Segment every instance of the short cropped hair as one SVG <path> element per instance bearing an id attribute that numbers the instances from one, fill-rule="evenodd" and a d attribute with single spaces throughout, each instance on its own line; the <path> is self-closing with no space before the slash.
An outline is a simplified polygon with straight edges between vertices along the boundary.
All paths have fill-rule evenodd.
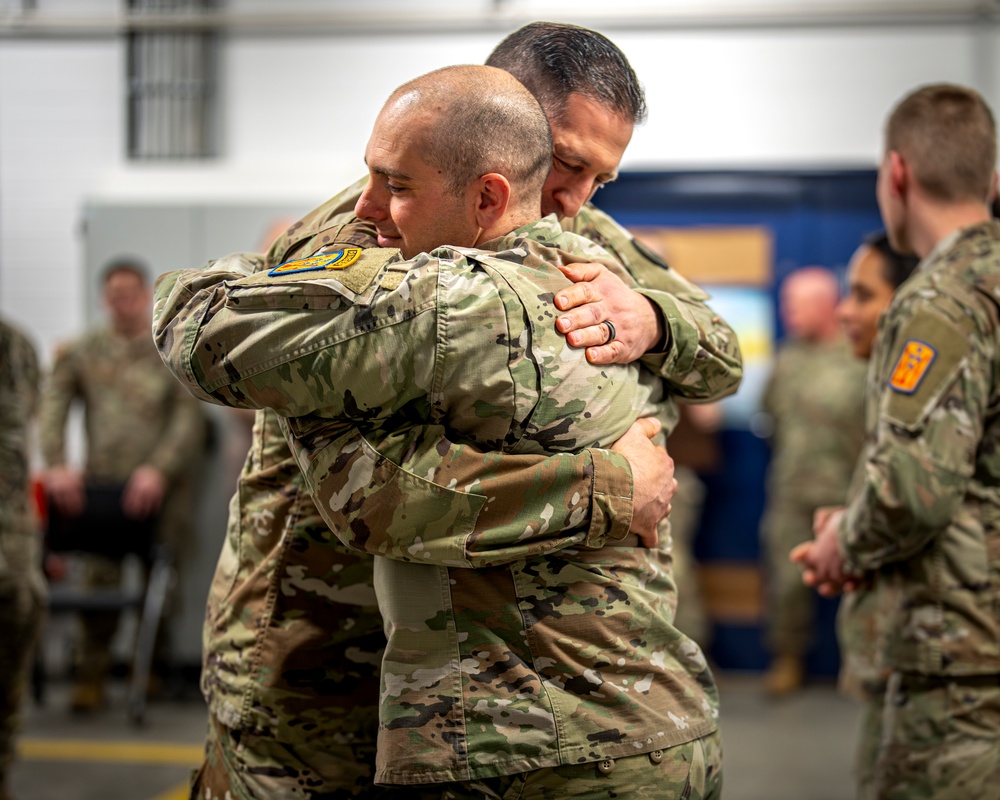
<path id="1" fill-rule="evenodd" d="M 149 276 L 148 271 L 144 263 L 135 258 L 129 257 L 123 257 L 110 261 L 103 269 L 101 275 L 101 285 L 105 287 L 112 277 L 117 274 L 123 272 L 129 273 L 135 275 L 143 286 L 149 286 Z"/>
<path id="2" fill-rule="evenodd" d="M 892 247 L 885 231 L 877 231 L 865 237 L 863 244 L 878 253 L 882 259 L 882 277 L 893 289 L 897 288 L 912 274 L 919 262 L 919 257 L 901 254 Z"/>
<path id="3" fill-rule="evenodd" d="M 552 136 L 548 121 L 538 102 L 518 81 L 502 71 L 478 65 L 448 67 L 426 74 L 398 88 L 389 101 L 411 92 L 416 96 L 416 108 L 425 111 L 429 120 L 423 144 L 423 159 L 444 173 L 447 189 L 459 195 L 476 179 L 488 173 L 500 173 L 509 179 L 515 203 L 538 200 L 552 163 Z"/>
<path id="4" fill-rule="evenodd" d="M 887 122 L 885 137 L 887 151 L 896 151 L 907 160 L 919 185 L 932 197 L 945 202 L 976 200 L 986 202 L 990 191 L 997 158 L 996 126 L 993 114 L 981 95 L 970 88 L 948 84 L 935 84 L 922 87 L 905 97 L 893 110 Z"/>
<path id="5" fill-rule="evenodd" d="M 587 28 L 562 23 L 534 22 L 515 31 L 498 44 L 486 61 L 487 65 L 503 69 L 515 76 L 537 99 L 551 119 L 560 121 L 570 94 L 582 95 L 613 111 L 622 118 L 636 125 L 645 121 L 647 113 L 644 91 L 627 59 L 620 49 L 603 35 Z"/>

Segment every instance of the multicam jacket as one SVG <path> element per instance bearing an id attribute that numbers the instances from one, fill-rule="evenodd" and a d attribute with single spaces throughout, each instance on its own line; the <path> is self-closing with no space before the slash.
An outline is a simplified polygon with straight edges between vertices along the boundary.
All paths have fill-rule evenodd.
<path id="1" fill-rule="evenodd" d="M 1000 675 L 1000 357 L 1000 223 L 990 222 L 967 227 L 940 243 L 896 294 L 882 320 L 869 368 L 866 396 L 866 442 L 863 479 L 856 482 L 839 534 L 848 569 L 872 576 L 870 605 L 891 616 L 878 630 L 878 667 L 934 675 Z"/>
<path id="2" fill-rule="evenodd" d="M 667 330 L 668 340 L 664 353 L 644 356 L 641 363 L 667 381 L 672 394 L 697 402 L 706 402 L 728 396 L 736 391 L 742 378 L 742 358 L 736 335 L 729 325 L 707 305 L 708 295 L 684 278 L 607 214 L 588 202 L 575 218 L 559 218 L 563 230 L 575 233 L 602 247 L 628 274 L 630 282 L 659 309 Z M 293 225 L 274 242 L 267 255 L 268 266 L 339 248 L 339 225 L 352 214 L 368 179 L 363 178 L 328 200 Z"/>
<path id="3" fill-rule="evenodd" d="M 791 505 L 796 508 L 843 504 L 864 439 L 863 398 L 866 363 L 854 356 L 843 339 L 839 337 L 825 342 L 789 341 L 780 348 L 762 398 L 762 405 L 775 421 L 768 478 L 769 505 Z M 801 541 L 808 531 L 791 532 L 792 541 Z"/>
<path id="4" fill-rule="evenodd" d="M 37 402 L 40 383 L 40 372 L 36 352 L 29 340 L 19 330 L 0 320 L 0 538 L 15 533 L 26 535 L 33 532 L 29 508 L 29 427 Z M 0 572 L 4 571 L 3 556 L 0 548 Z"/>
<path id="5" fill-rule="evenodd" d="M 188 468 L 204 439 L 204 420 L 200 406 L 176 382 L 164 367 L 149 336 L 124 338 L 106 327 L 86 334 L 59 350 L 43 392 L 39 418 L 42 452 L 47 466 L 63 465 L 66 458 L 66 424 L 71 407 L 76 400 L 83 404 L 86 435 L 86 475 L 90 478 L 109 481 L 125 481 L 134 469 L 144 464 L 152 465 L 174 481 Z"/>
<path id="6" fill-rule="evenodd" d="M 320 510 L 339 538 L 389 559 L 377 559 L 377 588 L 390 642 L 383 665 L 383 703 L 379 781 L 400 783 L 457 780 L 648 751 L 701 736 L 715 728 L 714 687 L 699 649 L 670 625 L 673 587 L 667 554 L 630 546 L 593 551 L 608 539 L 604 530 L 572 531 L 567 522 L 586 524 L 585 498 L 567 493 L 560 474 L 537 469 L 529 495 L 503 507 L 481 481 L 462 486 L 473 514 L 493 514 L 495 523 L 483 530 L 449 514 L 447 503 L 409 503 L 410 496 L 430 491 L 423 478 L 385 481 L 407 466 L 408 449 L 392 430 L 428 420 L 469 441 L 522 458 L 545 451 L 574 451 L 615 441 L 659 389 L 634 367 L 592 367 L 554 331 L 550 297 L 566 280 L 546 265 L 559 255 L 531 240 L 540 239 L 573 248 L 579 259 L 599 256 L 590 245 L 561 233 L 551 219 L 496 241 L 497 255 L 445 248 L 406 264 L 391 251 L 367 251 L 353 266 L 317 279 L 291 272 L 232 280 L 255 266 L 219 263 L 209 272 L 170 277 L 159 286 L 156 330 L 164 356 L 181 379 L 201 396 L 234 405 L 267 405 L 294 417 L 284 422 Z M 631 488 L 603 469 L 594 450 L 593 481 L 606 487 L 612 505 Z M 523 513 L 538 496 L 548 501 L 541 515 Z M 287 553 L 308 571 L 300 543 Z M 371 486 L 393 484 L 394 492 L 373 495 Z"/>

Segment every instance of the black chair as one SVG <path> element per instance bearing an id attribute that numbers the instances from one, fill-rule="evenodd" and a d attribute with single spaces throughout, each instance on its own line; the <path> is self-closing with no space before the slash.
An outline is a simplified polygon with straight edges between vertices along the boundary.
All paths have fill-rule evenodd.
<path id="1" fill-rule="evenodd" d="M 157 540 L 158 519 L 133 520 L 121 511 L 122 485 L 93 485 L 86 486 L 86 508 L 79 517 L 64 516 L 53 503 L 47 501 L 45 548 L 47 554 L 90 554 L 103 556 L 120 561 L 131 555 L 137 556 L 147 569 L 144 585 L 138 588 L 92 588 L 74 585 L 50 584 L 48 606 L 50 615 L 83 612 L 136 610 L 139 621 L 127 697 L 128 716 L 133 723 L 140 724 L 144 721 L 147 695 L 156 640 L 168 596 L 177 578 L 169 549 Z M 44 693 L 39 681 L 44 681 L 43 670 L 36 669 L 35 698 L 40 699 Z"/>

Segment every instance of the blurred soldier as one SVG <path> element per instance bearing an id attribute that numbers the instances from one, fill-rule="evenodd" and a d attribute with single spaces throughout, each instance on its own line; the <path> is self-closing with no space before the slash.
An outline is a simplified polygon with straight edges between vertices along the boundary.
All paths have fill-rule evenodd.
<path id="1" fill-rule="evenodd" d="M 7 783 L 9 768 L 15 756 L 15 736 L 18 725 L 18 712 L 42 618 L 45 589 L 41 571 L 37 523 L 29 506 L 29 425 L 37 403 L 40 378 L 36 353 L 29 341 L 13 327 L 0 320 L 0 800 L 10 798 Z"/>
<path id="2" fill-rule="evenodd" d="M 880 615 L 872 670 L 888 676 L 880 708 L 869 708 L 859 748 L 859 777 L 871 782 L 860 787 L 864 798 L 1000 799 L 1000 539 L 1000 377 L 997 373 L 1000 319 L 1000 223 L 990 219 L 988 200 L 996 186 L 996 125 L 991 111 L 976 91 L 953 85 L 929 85 L 912 92 L 895 107 L 888 120 L 877 188 L 879 206 L 892 246 L 923 259 L 914 274 L 898 289 L 882 319 L 872 353 L 865 398 L 866 450 L 845 512 L 820 525 L 816 541 L 798 549 L 793 556 L 806 567 L 805 580 L 827 594 L 863 584 L 873 614 Z M 873 637 L 862 637 L 863 646 L 872 647 Z"/>
<path id="3" fill-rule="evenodd" d="M 820 267 L 806 267 L 790 274 L 782 284 L 779 308 L 789 341 L 780 347 L 763 399 L 763 408 L 773 419 L 772 457 L 767 482 L 767 503 L 762 524 L 762 541 L 766 555 L 767 615 L 767 640 L 774 660 L 765 676 L 765 690 L 776 697 L 799 689 L 804 677 L 803 660 L 813 638 L 815 597 L 802 583 L 800 572 L 787 558 L 793 547 L 811 538 L 813 514 L 818 507 L 844 503 L 850 478 L 862 444 L 862 399 L 865 366 L 853 356 L 840 331 L 836 314 L 839 291 L 835 274 Z"/>
<path id="4" fill-rule="evenodd" d="M 880 613 L 876 605 L 877 597 L 864 586 L 843 595 L 838 612 L 838 631 L 842 660 L 839 681 L 840 691 L 864 702 L 861 742 L 869 742 L 878 731 L 882 700 L 889 672 L 880 664 L 877 656 L 884 629 L 892 614 Z M 838 314 L 855 356 L 866 361 L 870 358 L 882 314 L 888 306 L 896 290 L 912 273 L 919 261 L 915 257 L 901 255 L 892 248 L 885 233 L 881 232 L 867 238 L 854 254 L 848 267 L 848 292 L 838 307 Z M 868 797 L 874 774 L 874 751 L 868 748 L 858 752 L 855 766 L 860 798 Z M 835 515 L 842 512 L 843 506 L 818 510 L 816 518 L 817 529 L 821 529 Z M 863 476 L 856 473 L 853 481 L 863 480 Z M 864 460 L 858 464 L 863 470 Z"/>
<path id="5" fill-rule="evenodd" d="M 132 519 L 144 519 L 158 514 L 161 539 L 172 544 L 176 560 L 181 561 L 191 525 L 192 486 L 189 479 L 206 437 L 200 404 L 191 398 L 163 366 L 150 337 L 151 295 L 144 269 L 132 260 L 111 263 L 103 275 L 103 298 L 111 325 L 93 331 L 59 350 L 43 394 L 39 419 L 42 449 L 47 468 L 43 477 L 50 502 L 65 516 L 80 516 L 87 503 L 85 489 L 87 483 L 122 486 L 122 512 Z M 103 704 L 105 680 L 110 666 L 110 647 L 120 615 L 113 612 L 81 613 L 83 637 L 70 708 L 77 712 L 93 711 Z M 87 463 L 82 471 L 66 462 L 66 422 L 75 401 L 83 404 Z M 118 586 L 121 579 L 120 561 L 94 557 L 86 559 L 86 583 L 91 586 Z"/>
<path id="6" fill-rule="evenodd" d="M 345 796 L 371 796 L 379 699 L 378 672 L 385 640 L 372 585 L 372 557 L 344 548 L 321 519 L 272 411 L 257 414 L 252 445 L 231 510 L 228 533 L 208 601 L 202 685 L 215 725 L 234 736 L 300 721 L 300 709 L 309 711 L 310 741 L 283 744 L 282 761 L 303 763 L 321 786 Z M 586 202 L 604 181 L 613 178 L 633 127 L 645 115 L 642 89 L 622 52 L 598 32 L 567 25 L 535 22 L 508 36 L 492 55 L 539 97 L 553 131 L 558 166 L 552 169 L 542 191 L 542 210 L 560 214 L 564 229 L 578 224 L 570 217 L 580 212 L 589 238 L 600 240 L 633 275 L 641 293 L 602 265 L 568 265 L 570 277 L 586 279 L 582 292 L 559 291 L 560 330 L 595 363 L 626 363 L 646 354 L 644 361 L 670 381 L 690 383 L 697 391 L 720 397 L 735 390 L 743 373 L 736 336 L 705 302 L 707 295 L 681 278 L 637 243 L 615 222 Z M 622 524 L 619 501 L 610 503 L 600 490 L 592 452 L 542 456 L 486 452 L 469 443 L 450 441 L 443 426 L 428 423 L 392 443 L 407 442 L 405 467 L 393 472 L 385 466 L 371 475 L 371 482 L 405 494 L 411 504 L 427 503 L 439 517 L 476 531 L 490 530 L 509 508 L 536 502 L 524 510 L 525 519 L 544 520 L 551 530 L 589 528 L 597 536 Z M 277 597 L 276 630 L 286 623 L 294 632 L 294 649 L 282 655 L 285 665 L 268 664 L 269 685 L 258 688 L 243 654 L 264 631 L 244 624 L 255 615 L 271 581 L 285 574 L 257 568 L 274 560 L 277 549 L 298 541 L 323 541 L 330 566 L 323 580 L 330 590 L 292 593 L 290 583 Z M 376 247 L 375 231 L 344 228 L 343 214 L 352 215 L 367 178 L 323 204 L 286 232 L 269 251 L 262 269 L 351 246 Z M 640 511 L 668 479 L 657 449 L 641 437 L 624 439 L 615 458 L 598 453 L 600 483 L 617 474 L 622 480 L 635 465 L 633 500 Z M 549 516 L 552 506 L 537 490 L 539 470 L 560 475 L 561 485 L 574 485 L 580 507 L 560 520 Z M 221 794 L 235 771 L 211 757 L 198 783 Z M 298 608 L 283 609 L 285 603 L 313 608 L 307 614 L 325 620 L 305 635 Z M 473 512 L 468 503 L 469 486 L 497 500 Z M 371 455 L 372 443 L 355 436 L 359 454 Z M 602 321 L 614 314 L 615 338 Z M 595 114 L 580 114 L 580 104 Z"/>
<path id="7" fill-rule="evenodd" d="M 630 431 L 638 414 L 655 408 L 672 425 L 677 411 L 660 401 L 664 383 L 634 366 L 593 367 L 556 332 L 548 313 L 551 294 L 568 283 L 555 264 L 607 258 L 597 246 L 560 230 L 555 217 L 538 220 L 540 192 L 551 152 L 547 122 L 535 100 L 505 72 L 487 67 L 459 67 L 431 73 L 397 90 L 379 116 L 366 153 L 370 179 L 357 205 L 358 216 L 374 224 L 381 248 L 293 261 L 262 274 L 252 259 L 225 259 L 207 270 L 167 276 L 158 288 L 156 337 L 171 368 L 201 397 L 233 405 L 266 405 L 294 418 L 281 421 L 321 514 L 344 542 L 376 555 L 375 583 L 387 633 L 376 781 L 388 784 L 439 784 L 447 796 L 478 796 L 494 783 L 569 796 L 596 783 L 625 795 L 655 784 L 652 796 L 715 796 L 720 779 L 712 677 L 697 646 L 670 625 L 673 589 L 667 551 L 639 546 L 639 537 L 653 545 L 657 516 L 635 507 L 632 530 L 569 530 L 565 516 L 587 502 L 558 472 L 537 471 L 535 488 L 509 503 L 494 503 L 491 480 L 469 487 L 493 519 L 481 530 L 457 524 L 442 503 L 411 503 L 410 491 L 379 496 L 371 478 L 408 462 L 396 429 L 435 420 L 464 441 L 526 456 L 590 449 L 597 481 L 606 479 L 605 448 Z M 294 545 L 295 585 L 312 583 L 323 572 L 326 546 Z M 371 447 L 390 449 L 385 459 L 348 442 L 358 427 Z M 291 634 L 315 613 L 284 615 Z M 219 759 L 236 763 L 235 740 L 219 748 Z M 604 491 L 614 507 L 625 494 L 611 484 Z M 534 505 L 543 495 L 549 511 L 537 519 Z M 262 790 L 275 765 L 253 777 Z M 465 245 L 420 255 L 444 241 Z"/>

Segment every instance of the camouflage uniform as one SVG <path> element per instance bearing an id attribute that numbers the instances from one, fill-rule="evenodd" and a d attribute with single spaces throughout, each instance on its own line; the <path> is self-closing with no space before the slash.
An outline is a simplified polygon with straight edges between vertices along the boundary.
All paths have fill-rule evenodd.
<path id="1" fill-rule="evenodd" d="M 37 525 L 29 506 L 29 424 L 37 401 L 40 377 L 36 353 L 29 341 L 17 330 L 0 320 L 0 629 L 4 632 L 0 636 L 0 798 L 6 798 L 6 780 L 8 768 L 15 755 L 15 735 L 18 725 L 18 710 L 27 680 L 30 658 L 41 624 L 45 591 L 41 573 Z"/>
<path id="2" fill-rule="evenodd" d="M 826 342 L 789 341 L 780 348 L 763 397 L 763 407 L 774 419 L 772 455 L 767 482 L 767 503 L 762 524 L 762 540 L 766 554 L 768 597 L 767 637 L 772 653 L 803 657 L 811 643 L 814 611 L 813 591 L 802 583 L 800 569 L 789 561 L 790 549 L 812 538 L 813 513 L 819 506 L 844 505 L 852 473 L 863 445 L 863 395 L 866 364 L 854 356 L 841 338 Z"/>
<path id="3" fill-rule="evenodd" d="M 190 542 L 192 478 L 196 457 L 205 440 L 205 420 L 200 405 L 185 392 L 164 368 L 149 336 L 123 337 L 108 329 L 97 329 L 59 350 L 42 396 L 39 425 L 43 457 L 49 468 L 66 464 L 66 423 L 74 401 L 83 403 L 86 440 L 85 481 L 124 485 L 133 470 L 144 464 L 154 466 L 165 475 L 170 484 L 160 515 L 160 537 L 172 545 L 176 560 L 182 561 L 184 547 Z M 79 677 L 83 680 L 99 680 L 106 674 L 110 660 L 110 645 L 119 617 L 116 613 L 98 612 L 81 615 L 84 637 L 81 649 Z M 86 580 L 90 586 L 118 586 L 121 579 L 119 562 L 95 557 L 86 559 Z"/>
<path id="4" fill-rule="evenodd" d="M 862 745 L 861 767 L 868 762 L 872 785 L 862 787 L 863 796 L 886 798 L 1000 798 L 1000 569 L 1000 425 L 996 411 L 1000 404 L 998 333 L 1000 326 L 1000 223 L 990 222 L 968 227 L 942 241 L 898 291 L 882 319 L 871 362 L 865 401 L 866 443 L 863 478 L 856 483 L 838 536 L 848 570 L 865 574 L 872 581 L 861 601 L 872 605 L 884 619 L 865 644 L 876 651 L 868 667 L 875 677 L 889 675 L 885 696 L 870 700 L 868 738 Z"/>
<path id="5" fill-rule="evenodd" d="M 269 404 L 287 415 L 311 411 L 310 390 L 324 398 L 319 416 L 282 422 L 296 437 L 299 461 L 324 516 L 341 538 L 392 559 L 376 560 L 376 581 L 390 643 L 385 659 L 379 781 L 433 782 L 501 775 L 577 760 L 592 761 L 693 740 L 715 729 L 712 682 L 699 650 L 669 625 L 672 586 L 667 553 L 627 546 L 605 551 L 573 548 L 569 559 L 550 555 L 561 546 L 599 547 L 611 535 L 627 534 L 629 481 L 620 480 L 613 452 L 585 449 L 595 487 L 591 510 L 564 468 L 537 467 L 530 492 L 499 504 L 493 495 L 506 482 L 501 468 L 461 485 L 463 503 L 442 490 L 427 503 L 413 489 L 429 489 L 422 479 L 396 480 L 412 453 L 393 429 L 431 418 L 483 448 L 503 449 L 519 458 L 613 442 L 635 417 L 636 367 L 593 368 L 554 331 L 550 293 L 566 283 L 537 253 L 538 244 L 521 239 L 522 250 L 493 257 L 444 248 L 440 258 L 399 262 L 394 251 L 368 251 L 356 267 L 332 273 L 333 282 L 257 275 L 216 293 L 217 284 L 254 267 L 231 260 L 177 284 L 161 283 L 156 316 L 161 348 L 182 380 L 203 396 L 232 405 Z M 426 393 L 439 319 L 450 324 L 431 399 Z M 347 393 L 307 380 L 330 371 L 329 357 L 353 368 L 334 382 Z M 578 697 L 601 694 L 619 718 L 612 728 L 596 719 L 602 704 Z M 570 645 L 580 628 L 614 620 L 588 644 Z M 531 236 L 565 240 L 552 219 L 530 228 Z M 350 351 L 358 346 L 393 354 L 391 364 Z M 325 326 L 375 331 L 343 341 Z M 643 655 L 633 653 L 639 629 L 652 641 Z M 580 240 L 569 239 L 582 259 L 598 253 Z M 438 289 L 456 305 L 436 308 Z M 496 345 L 482 347 L 484 325 Z M 367 440 L 357 441 L 352 427 L 364 428 Z M 621 656 L 613 665 L 603 659 L 615 649 Z M 571 379 L 582 362 L 587 379 Z M 503 720 L 509 715 L 518 720 L 519 733 Z M 304 341 L 288 351 L 289 336 Z M 320 316 L 302 308 L 338 312 Z M 477 572 L 445 565 L 485 567 Z M 402 346 L 380 347 L 386 337 Z M 659 387 L 646 381 L 647 397 Z M 531 262 L 518 270 L 510 260 Z M 287 355 L 272 359 L 267 348 Z M 537 395 L 540 378 L 548 394 Z M 498 245 L 515 245 L 514 235 Z"/>

